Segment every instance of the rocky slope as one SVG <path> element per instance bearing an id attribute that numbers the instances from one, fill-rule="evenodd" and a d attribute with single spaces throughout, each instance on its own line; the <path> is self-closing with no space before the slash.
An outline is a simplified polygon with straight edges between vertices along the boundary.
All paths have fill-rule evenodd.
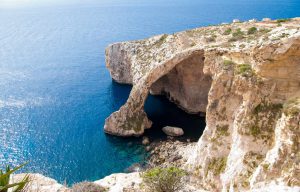
<path id="1" fill-rule="evenodd" d="M 185 166 L 195 176 L 200 187 L 212 191 L 242 191 L 260 189 L 270 190 L 277 187 L 286 190 L 299 190 L 300 182 L 300 88 L 300 18 L 274 21 L 267 20 L 260 22 L 252 21 L 199 28 L 169 35 L 161 35 L 138 41 L 117 43 L 109 46 L 106 50 L 106 63 L 113 79 L 120 83 L 132 84 L 133 88 L 125 105 L 106 119 L 104 130 L 108 133 L 121 136 L 138 136 L 143 134 L 144 130 L 151 127 L 151 122 L 144 111 L 144 103 L 149 93 L 154 94 L 165 95 L 172 101 L 189 113 L 206 113 L 206 128 L 198 143 Z"/>

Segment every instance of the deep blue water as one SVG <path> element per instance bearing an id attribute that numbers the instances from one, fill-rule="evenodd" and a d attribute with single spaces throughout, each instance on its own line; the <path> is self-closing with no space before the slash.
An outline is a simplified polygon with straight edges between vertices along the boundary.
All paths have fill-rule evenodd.
<path id="1" fill-rule="evenodd" d="M 108 174 L 122 171 L 133 163 L 142 161 L 145 157 L 145 150 L 140 144 L 140 139 L 125 139 L 108 136 L 103 133 L 104 120 L 112 112 L 116 110 L 126 101 L 131 87 L 113 83 L 105 67 L 104 56 L 104 49 L 109 43 L 144 38 L 155 34 L 170 33 L 195 27 L 223 22 L 228 22 L 235 18 L 243 20 L 254 18 L 260 19 L 264 17 L 281 18 L 300 16 L 300 0 L 221 0 L 211 1 L 201 0 L 197 1 L 161 0 L 146 1 L 146 0 L 102 1 L 91 0 L 86 3 L 73 3 L 69 1 L 65 4 L 48 5 L 22 8 L 8 8 L 0 4 L 0 163 L 0 168 L 8 163 L 16 165 L 30 160 L 30 164 L 22 171 L 38 172 L 70 184 L 77 181 L 98 179 Z M 176 125 L 186 128 L 188 135 L 200 135 L 204 125 L 203 118 L 187 115 L 165 99 L 160 97 L 150 97 L 147 102 L 147 111 L 151 119 L 155 120 L 154 126 L 157 130 L 164 125 Z M 159 131 L 148 133 L 153 136 L 162 135 Z"/>

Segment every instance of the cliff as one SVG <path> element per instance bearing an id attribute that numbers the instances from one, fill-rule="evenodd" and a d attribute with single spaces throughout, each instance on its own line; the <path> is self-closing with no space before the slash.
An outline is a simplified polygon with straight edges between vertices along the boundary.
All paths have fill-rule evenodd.
<path id="1" fill-rule="evenodd" d="M 191 154 L 185 168 L 193 174 L 202 188 L 212 191 L 243 191 L 264 188 L 270 191 L 274 186 L 289 190 L 299 190 L 300 182 L 300 134 L 300 18 L 274 21 L 268 20 L 260 22 L 252 21 L 199 28 L 169 35 L 165 34 L 138 41 L 116 43 L 109 46 L 106 50 L 106 63 L 113 79 L 120 83 L 132 84 L 133 88 L 125 105 L 106 119 L 104 130 L 108 133 L 121 136 L 141 136 L 145 130 L 151 127 L 151 122 L 144 111 L 144 104 L 148 94 L 164 95 L 183 109 L 189 113 L 206 113 L 206 128 L 197 145 Z"/>
<path id="2" fill-rule="evenodd" d="M 151 123 L 143 109 L 147 94 L 164 95 L 188 113 L 206 113 L 206 129 L 197 144 L 190 143 L 183 147 L 176 142 L 176 148 L 166 152 L 182 155 L 181 164 L 190 173 L 185 182 L 184 191 L 192 192 L 215 191 L 300 191 L 300 19 L 296 18 L 288 20 L 266 21 L 260 22 L 252 21 L 199 28 L 169 35 L 161 35 L 138 41 L 117 43 L 109 46 L 106 51 L 106 63 L 113 79 L 120 83 L 133 84 L 133 88 L 125 105 L 107 118 L 104 130 L 108 133 L 121 136 L 139 136 L 143 134 L 144 130 L 151 127 Z M 114 174 L 92 183 L 85 182 L 77 184 L 81 190 L 87 191 L 86 186 L 102 188 L 112 192 L 142 192 L 142 181 L 139 172 Z M 30 174 L 31 179 L 27 191 L 60 192 L 79 191 L 59 184 L 54 180 L 38 174 Z M 24 177 L 24 173 L 12 176 L 12 182 L 17 182 Z"/>

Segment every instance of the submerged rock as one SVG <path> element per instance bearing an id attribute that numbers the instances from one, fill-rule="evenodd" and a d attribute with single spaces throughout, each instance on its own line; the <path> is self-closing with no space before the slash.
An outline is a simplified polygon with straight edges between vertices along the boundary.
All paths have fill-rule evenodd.
<path id="1" fill-rule="evenodd" d="M 148 137 L 144 136 L 142 140 L 142 144 L 145 145 L 149 145 L 150 143 L 150 141 Z"/>
<path id="2" fill-rule="evenodd" d="M 145 148 L 147 152 L 151 151 L 151 146 L 146 146 L 146 148 Z"/>
<path id="3" fill-rule="evenodd" d="M 169 136 L 175 137 L 184 135 L 184 132 L 182 128 L 177 127 L 165 126 L 167 127 L 163 127 L 162 129 L 165 134 Z"/>

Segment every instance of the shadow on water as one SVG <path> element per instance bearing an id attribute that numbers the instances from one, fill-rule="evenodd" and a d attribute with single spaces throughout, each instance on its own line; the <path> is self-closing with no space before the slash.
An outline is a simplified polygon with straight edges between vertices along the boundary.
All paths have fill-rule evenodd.
<path id="1" fill-rule="evenodd" d="M 205 117 L 201 117 L 200 115 L 194 114 L 189 114 L 184 111 L 171 102 L 164 96 L 155 96 L 149 95 L 146 101 L 145 110 L 147 114 L 149 119 L 153 122 L 152 128 L 147 130 L 145 134 L 154 139 L 165 139 L 166 136 L 161 129 L 165 126 L 173 126 L 182 128 L 185 132 L 184 136 L 183 136 L 178 139 L 182 140 L 189 139 L 192 141 L 197 141 L 200 137 L 205 127 Z"/>
<path id="2" fill-rule="evenodd" d="M 132 88 L 132 85 L 125 84 L 121 84 L 114 81 L 112 81 L 111 92 L 111 106 L 114 111 L 116 111 L 124 104 L 125 104 L 129 96 L 130 92 Z M 128 147 L 138 148 L 136 150 L 140 151 L 140 147 L 139 146 L 141 142 L 139 141 L 141 140 L 140 138 L 132 137 L 119 137 L 115 136 L 107 135 L 107 140 L 113 145 L 117 148 L 124 148 L 124 142 L 127 143 Z"/>
<path id="3" fill-rule="evenodd" d="M 185 135 L 179 139 L 185 139 L 189 138 L 192 141 L 197 141 L 201 135 L 205 127 L 205 117 L 202 117 L 197 114 L 189 114 L 184 111 L 171 102 L 164 96 L 157 96 L 149 95 L 146 101 L 145 110 L 149 118 L 153 123 L 153 125 L 151 129 L 146 130 L 145 134 L 155 140 L 165 139 L 166 136 L 161 129 L 165 126 L 173 126 L 180 127 L 184 129 Z M 128 85 L 120 84 L 113 81 L 112 84 L 112 106 L 114 110 L 118 110 L 126 101 L 130 93 L 132 86 Z M 123 142 L 126 140 L 133 142 L 132 140 L 139 140 L 137 139 L 121 138 Z M 121 140 L 118 138 L 112 137 L 109 139 L 116 140 Z M 113 141 L 117 143 L 119 142 Z"/>
<path id="4" fill-rule="evenodd" d="M 132 88 L 132 85 L 122 84 L 118 83 L 113 80 L 112 79 L 111 90 L 111 102 L 112 109 L 117 110 L 126 102 L 129 96 L 130 92 Z"/>
<path id="5" fill-rule="evenodd" d="M 185 135 L 177 139 L 184 140 L 189 139 L 192 141 L 197 141 L 201 135 L 205 127 L 205 118 L 198 115 L 192 115 L 187 113 L 168 100 L 165 96 L 155 96 L 149 95 L 146 101 L 145 110 L 149 118 L 153 123 L 152 128 L 145 131 L 145 135 L 149 137 L 153 141 L 165 140 L 167 137 L 162 131 L 162 127 L 167 126 L 167 125 L 180 127 L 184 129 Z M 142 145 L 142 137 L 132 137 L 124 138 L 110 135 L 106 135 L 106 140 L 113 146 L 113 149 L 119 153 L 124 154 L 124 159 L 132 159 L 125 167 L 130 167 L 132 164 L 132 162 L 139 162 L 140 165 L 145 165 L 147 159 L 149 154 L 145 149 L 145 146 Z M 111 105 L 114 110 L 118 110 L 126 101 L 130 93 L 132 86 L 128 85 L 120 84 L 113 81 L 111 89 Z"/>

